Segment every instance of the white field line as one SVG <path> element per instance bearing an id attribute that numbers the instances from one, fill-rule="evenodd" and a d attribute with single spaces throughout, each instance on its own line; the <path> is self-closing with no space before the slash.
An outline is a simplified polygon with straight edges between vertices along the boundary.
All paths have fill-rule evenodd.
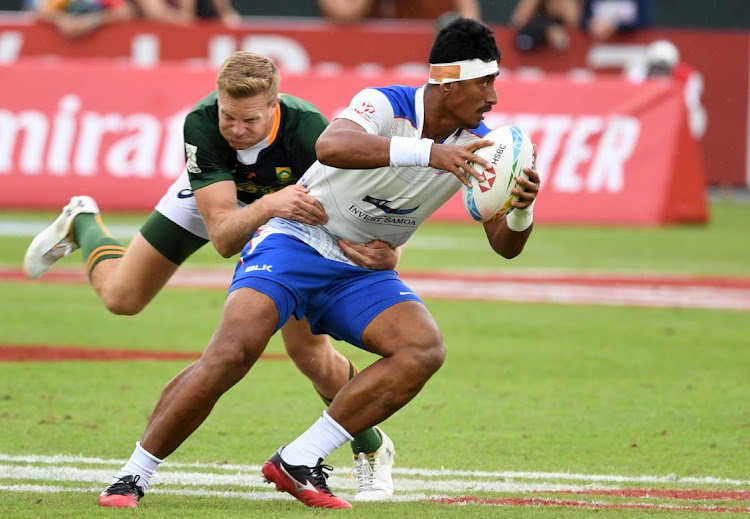
<path id="1" fill-rule="evenodd" d="M 548 279 L 539 279 L 529 276 L 522 280 L 484 279 L 455 279 L 448 273 L 435 273 L 434 277 L 412 276 L 406 271 L 399 277 L 421 297 L 446 299 L 506 301 L 534 303 L 576 304 L 678 308 L 704 308 L 734 310 L 750 310 L 750 289 L 712 286 L 643 283 L 638 285 L 623 284 L 613 280 L 605 285 L 587 283 L 583 280 L 576 282 L 559 282 Z M 182 269 L 170 281 L 170 285 L 226 289 L 231 278 L 224 270 Z"/>
<path id="2" fill-rule="evenodd" d="M 538 303 L 644 306 L 649 307 L 682 307 L 707 308 L 737 310 L 750 310 L 750 290 L 693 286 L 661 286 L 657 287 L 641 286 L 596 286 L 579 283 L 555 283 L 528 281 L 481 281 L 453 280 L 448 276 L 431 280 L 410 278 L 407 272 L 402 278 L 405 283 L 417 293 L 424 297 L 455 299 L 473 299 Z"/>
<path id="3" fill-rule="evenodd" d="M 676 308 L 702 308 L 746 311 L 750 310 L 750 288 L 744 287 L 691 285 L 677 283 L 672 285 L 667 278 L 663 282 L 647 281 L 640 284 L 621 283 L 614 279 L 605 284 L 599 283 L 589 283 L 585 278 L 578 281 L 560 281 L 553 279 L 536 278 L 531 274 L 521 280 L 513 279 L 469 279 L 452 277 L 450 273 L 435 273 L 432 278 L 403 272 L 400 278 L 423 298 L 505 301 L 526 303 L 573 304 Z M 231 278 L 230 270 L 183 268 L 169 281 L 169 285 L 193 288 L 214 288 L 226 290 Z M 84 273 L 70 270 L 65 272 L 64 281 L 86 283 Z M 5 270 L 0 265 L 0 274 Z M 11 269 L 4 272 L 16 272 Z"/>
<path id="4" fill-rule="evenodd" d="M 476 492 L 515 493 L 544 492 L 581 492 L 585 490 L 617 490 L 619 487 L 583 485 L 569 485 L 550 483 L 517 483 L 506 481 L 482 481 L 467 479 L 436 480 L 410 479 L 395 477 L 395 484 L 401 492 L 411 492 L 472 493 Z M 100 483 L 103 487 L 110 481 L 117 469 L 89 469 L 65 466 L 49 467 L 0 465 L 0 480 L 31 480 L 36 481 Z M 227 474 L 219 474 L 203 472 L 180 472 L 160 471 L 153 475 L 152 485 L 212 487 L 238 487 L 267 491 L 270 487 L 264 482 L 260 472 Z M 340 491 L 353 493 L 356 488 L 356 479 L 351 477 L 331 475 L 328 480 L 330 486 Z"/>
<path id="5" fill-rule="evenodd" d="M 407 468 L 396 467 L 392 470 L 394 475 L 428 478 L 442 478 L 467 479 L 476 484 L 478 478 L 501 480 L 512 479 L 516 480 L 561 481 L 574 481 L 588 484 L 597 483 L 675 483 L 699 485 L 720 485 L 744 487 L 750 487 L 750 480 L 723 478 L 713 476 L 693 477 L 682 477 L 673 474 L 661 476 L 649 475 L 631 476 L 612 474 L 587 474 L 559 472 L 509 471 L 470 471 L 466 470 Z M 10 464 L 25 464 L 50 465 L 49 472 L 60 470 L 60 465 L 71 465 L 78 470 L 86 470 L 77 468 L 84 465 L 106 465 L 116 470 L 124 464 L 125 460 L 108 459 L 62 455 L 43 456 L 37 455 L 12 455 L 0 454 L 0 461 L 9 463 L 4 468 L 0 466 L 0 478 L 2 478 L 2 470 L 23 466 Z M 188 472 L 183 469 L 192 469 L 231 472 L 235 478 L 240 473 L 244 479 L 250 474 L 260 474 L 261 465 L 251 465 L 210 463 L 190 463 L 166 462 L 156 474 L 155 478 L 170 471 L 181 469 L 186 474 L 194 474 L 199 472 Z M 112 476 L 112 472 L 107 470 L 105 480 Z M 91 481 L 101 481 L 100 477 Z"/>
<path id="6" fill-rule="evenodd" d="M 33 237 L 47 227 L 53 221 L 51 220 L 46 222 L 32 221 L 0 220 L 0 236 L 17 237 Z M 116 237 L 130 239 L 138 232 L 140 226 L 132 225 L 120 225 L 114 224 L 112 225 L 107 225 L 107 229 Z"/>
<path id="7" fill-rule="evenodd" d="M 428 250 L 453 250 L 457 248 L 464 250 L 486 250 L 488 246 L 482 232 L 476 234 L 477 238 L 469 237 L 464 238 L 458 237 L 453 237 L 449 240 L 438 237 L 428 237 L 414 236 L 409 242 L 409 248 Z M 47 227 L 52 222 L 0 220 L 0 236 L 21 237 L 33 237 Z M 122 239 L 131 239 L 139 230 L 141 225 L 115 224 L 108 224 L 107 228 L 113 236 Z"/>

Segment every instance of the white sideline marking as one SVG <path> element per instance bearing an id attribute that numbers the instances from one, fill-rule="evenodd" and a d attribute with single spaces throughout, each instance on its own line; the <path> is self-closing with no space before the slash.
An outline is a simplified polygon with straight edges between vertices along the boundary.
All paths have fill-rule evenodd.
<path id="1" fill-rule="evenodd" d="M 422 297 L 445 299 L 508 301 L 526 303 L 608 305 L 673 308 L 705 308 L 727 310 L 750 310 L 750 288 L 741 282 L 735 287 L 731 286 L 732 279 L 728 279 L 729 286 L 704 286 L 698 281 L 693 284 L 682 283 L 686 278 L 665 277 L 661 279 L 642 281 L 638 283 L 621 283 L 619 273 L 613 279 L 602 279 L 602 273 L 587 274 L 574 274 L 580 278 L 569 282 L 547 277 L 539 271 L 524 272 L 521 279 L 506 279 L 499 277 L 484 279 L 457 278 L 449 273 L 437 272 L 428 277 L 406 271 L 401 273 L 400 278 Z M 169 286 L 227 289 L 230 277 L 228 269 L 186 268 L 177 272 L 169 282 Z M 82 271 L 61 269 L 47 280 L 87 283 L 87 279 Z M 8 273 L 23 280 L 20 270 L 0 266 L 0 274 Z M 638 280 L 636 275 L 625 275 L 624 279 Z M 513 272 L 507 271 L 504 275 L 514 277 Z"/>
<path id="2" fill-rule="evenodd" d="M 457 248 L 464 250 L 487 250 L 488 246 L 482 233 L 478 233 L 477 238 L 467 237 L 454 237 L 449 240 L 438 237 L 427 237 L 415 236 L 409 240 L 409 248 L 428 250 L 453 250 Z M 0 236 L 25 237 L 31 238 L 46 228 L 51 222 L 28 221 L 12 220 L 0 220 Z M 141 225 L 117 224 L 108 224 L 107 228 L 113 236 L 123 239 L 131 239 L 139 230 Z"/>
<path id="3" fill-rule="evenodd" d="M 516 471 L 475 471 L 442 469 L 402 468 L 396 467 L 392 470 L 394 475 L 425 477 L 441 477 L 468 478 L 476 482 L 476 478 L 536 480 L 559 480 L 564 481 L 626 483 L 684 483 L 706 485 L 713 484 L 750 487 L 750 481 L 709 476 L 699 477 L 680 477 L 676 475 L 667 475 L 663 476 L 645 475 L 636 476 L 550 472 Z M 108 465 L 117 470 L 124 464 L 125 460 L 108 459 L 62 455 L 43 456 L 37 455 L 12 455 L 0 454 L 0 461 L 12 463 L 32 463 L 48 465 L 72 464 Z M 164 462 L 155 478 L 168 473 L 175 469 L 193 468 L 198 469 L 207 469 L 233 472 L 235 478 L 240 472 L 243 478 L 249 478 L 248 473 L 260 473 L 261 465 L 222 464 L 218 463 L 192 463 Z M 0 478 L 2 478 L 2 470 L 16 469 L 18 465 L 8 465 L 0 468 Z M 107 470 L 104 481 L 106 481 L 114 474 Z M 98 473 L 97 469 L 83 469 L 71 467 L 77 471 L 91 470 Z M 58 470 L 60 466 L 45 470 Z M 94 481 L 103 481 L 99 476 Z M 185 474 L 197 474 L 194 472 L 185 472 Z"/>
<path id="4" fill-rule="evenodd" d="M 430 491 L 459 493 L 484 491 L 489 492 L 511 492 L 518 493 L 541 492 L 580 492 L 584 490 L 617 490 L 619 487 L 584 485 L 569 485 L 550 483 L 518 483 L 507 481 L 481 481 L 473 479 L 432 480 L 397 478 L 397 485 L 400 491 Z M 110 481 L 116 469 L 87 469 L 64 466 L 51 467 L 0 465 L 0 479 L 100 483 L 103 487 Z M 252 473 L 217 474 L 202 472 L 180 472 L 160 471 L 153 475 L 152 484 L 175 486 L 234 486 L 267 490 L 269 486 L 263 480 L 259 472 Z M 353 492 L 356 487 L 356 479 L 343 476 L 331 475 L 328 479 L 330 486 L 339 489 L 348 489 Z"/>
<path id="5" fill-rule="evenodd" d="M 472 299 L 540 303 L 662 307 L 705 308 L 735 310 L 750 310 L 750 290 L 739 288 L 735 289 L 729 288 L 691 286 L 619 286 L 615 283 L 603 286 L 586 285 L 585 283 L 554 283 L 530 280 L 520 281 L 484 280 L 478 281 L 454 280 L 447 276 L 435 275 L 436 279 L 414 279 L 406 272 L 402 277 L 403 281 L 423 297 L 457 299 Z"/>

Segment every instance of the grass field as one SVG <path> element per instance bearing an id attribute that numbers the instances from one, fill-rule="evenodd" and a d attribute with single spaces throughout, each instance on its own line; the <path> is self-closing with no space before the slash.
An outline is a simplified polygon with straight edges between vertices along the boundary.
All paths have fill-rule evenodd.
<path id="1" fill-rule="evenodd" d="M 549 305 L 427 299 L 427 304 L 442 327 L 449 354 L 445 365 L 413 402 L 382 425 L 396 443 L 395 502 L 359 504 L 351 512 L 310 510 L 262 483 L 259 467 L 279 445 L 290 441 L 318 417 L 323 407 L 311 387 L 288 360 L 263 359 L 242 382 L 226 394 L 205 424 L 159 469 L 137 515 L 145 517 L 259 517 L 280 518 L 343 515 L 356 518 L 583 517 L 709 517 L 750 513 L 750 319 L 747 312 L 689 309 Z M 96 495 L 130 454 L 165 383 L 191 361 L 116 361 L 0 362 L 0 517 L 116 517 L 130 512 L 97 508 Z M 648 229 L 554 227 L 539 225 L 525 253 L 510 263 L 491 255 L 478 226 L 429 224 L 419 231 L 403 256 L 402 271 L 541 270 L 673 273 L 750 278 L 750 204 L 717 198 L 709 225 Z M 87 285 L 18 281 L 0 283 L 0 345 L 44 346 L 201 352 L 219 320 L 224 291 L 169 287 L 140 315 L 126 318 L 108 315 Z M 350 498 L 355 488 L 346 446 L 328 458 L 335 468 L 329 484 L 336 493 Z M 5 269 L 17 269 L 30 236 L 1 236 L 0 265 Z M 228 281 L 233 265 L 207 248 L 190 261 L 192 266 L 226 266 Z M 48 222 L 53 214 L 1 212 L 2 223 Z M 336 346 L 362 368 L 376 357 L 339 342 Z M 139 224 L 142 215 L 104 217 L 119 226 Z M 60 267 L 80 269 L 81 256 L 77 252 Z M 267 352 L 282 354 L 281 344 L 275 339 Z"/>

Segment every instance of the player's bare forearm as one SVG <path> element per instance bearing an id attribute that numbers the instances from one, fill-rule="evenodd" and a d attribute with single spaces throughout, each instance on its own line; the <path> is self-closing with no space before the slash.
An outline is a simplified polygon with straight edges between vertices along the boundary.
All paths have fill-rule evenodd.
<path id="1" fill-rule="evenodd" d="M 196 201 L 206 224 L 210 239 L 217 251 L 224 257 L 230 257 L 240 252 L 245 245 L 260 227 L 274 217 L 283 218 L 310 225 L 324 224 L 328 220 L 324 210 L 316 199 L 308 195 L 308 190 L 300 185 L 292 185 L 274 193 L 269 194 L 242 208 L 237 207 L 236 185 L 231 181 L 221 181 L 195 190 Z"/>
<path id="2" fill-rule="evenodd" d="M 267 222 L 269 218 L 263 209 L 260 200 L 240 209 L 236 208 L 228 211 L 221 217 L 210 234 L 211 240 L 218 252 L 224 257 L 228 258 L 239 253 L 260 227 Z"/>
<path id="3" fill-rule="evenodd" d="M 492 249 L 501 256 L 507 259 L 512 259 L 519 255 L 523 250 L 528 240 L 533 228 L 533 222 L 526 230 L 519 232 L 513 231 L 508 228 L 505 217 L 498 221 L 493 221 L 484 223 L 485 232 Z"/>
<path id="4" fill-rule="evenodd" d="M 233 181 L 222 181 L 194 190 L 196 202 L 203 218 L 211 241 L 217 251 L 224 257 L 230 257 L 240 252 L 244 246 L 262 224 L 270 217 L 265 205 L 258 201 L 243 208 L 238 208 L 236 186 Z"/>
<path id="5" fill-rule="evenodd" d="M 266 224 L 271 218 L 276 217 L 292 220 L 311 225 L 317 225 L 325 223 L 327 219 L 325 212 L 317 200 L 309 196 L 306 189 L 298 185 L 292 185 L 275 193 L 267 195 L 249 205 L 239 209 L 230 209 L 220 212 L 214 213 L 214 221 L 209 231 L 213 243 L 219 252 L 225 257 L 230 257 L 240 252 L 245 245 L 262 225 Z"/>
<path id="6" fill-rule="evenodd" d="M 512 211 L 508 213 L 501 219 L 484 223 L 485 232 L 493 250 L 507 259 L 511 259 L 521 254 L 533 228 L 533 206 L 538 194 L 540 186 L 540 177 L 534 166 L 524 168 L 524 172 L 528 178 L 520 176 L 516 179 L 517 186 L 513 188 Z M 534 145 L 534 155 L 536 155 L 536 145 Z M 509 227 L 509 219 L 514 221 Z"/>
<path id="7" fill-rule="evenodd" d="M 240 252 L 245 245 L 253 236 L 259 227 L 266 223 L 269 218 L 260 200 L 242 208 L 238 208 L 235 201 L 234 207 L 228 205 L 221 209 L 214 210 L 209 218 L 204 216 L 210 240 L 219 254 L 226 258 L 232 257 Z"/>
<path id="8" fill-rule="evenodd" d="M 325 165 L 345 169 L 371 169 L 390 165 L 390 139 L 386 137 L 370 134 L 357 124 L 351 121 L 343 119 L 337 119 L 326 128 L 317 140 L 315 149 L 318 160 Z"/>

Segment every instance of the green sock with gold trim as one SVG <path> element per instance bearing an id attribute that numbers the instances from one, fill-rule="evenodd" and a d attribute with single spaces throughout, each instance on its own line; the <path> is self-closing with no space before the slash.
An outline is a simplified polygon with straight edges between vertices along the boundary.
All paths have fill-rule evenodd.
<path id="1" fill-rule="evenodd" d="M 351 446 L 353 454 L 357 454 L 363 452 L 366 454 L 373 454 L 380 448 L 383 442 L 382 437 L 379 432 L 375 427 L 371 427 L 354 436 L 354 438 L 351 442 Z"/>
<path id="2" fill-rule="evenodd" d="M 107 230 L 98 214 L 84 213 L 78 215 L 74 218 L 72 227 L 74 239 L 81 249 L 83 255 L 86 272 L 90 276 L 93 269 L 98 263 L 106 259 L 120 258 L 124 255 L 126 250 L 120 241 L 111 236 Z"/>

